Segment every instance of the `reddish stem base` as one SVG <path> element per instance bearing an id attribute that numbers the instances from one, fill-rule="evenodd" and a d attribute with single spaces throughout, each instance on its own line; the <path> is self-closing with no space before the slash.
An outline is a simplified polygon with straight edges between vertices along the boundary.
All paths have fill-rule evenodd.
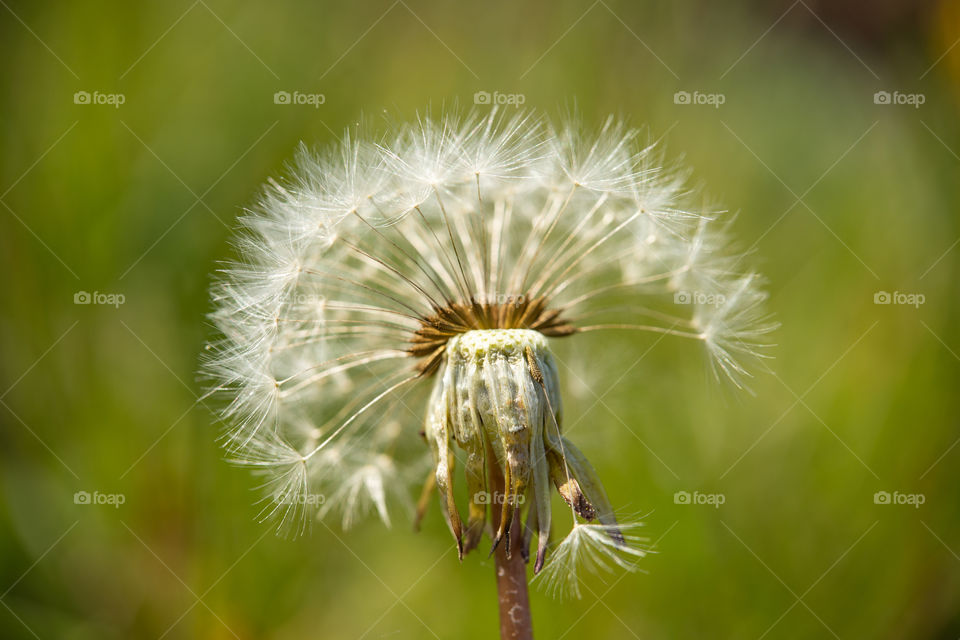
<path id="1" fill-rule="evenodd" d="M 505 539 L 499 544 L 494 554 L 498 595 L 501 640 L 532 640 L 533 634 L 526 571 L 526 564 L 519 549 L 522 542 L 522 529 L 519 514 L 514 515 L 510 532 L 511 557 L 507 559 Z M 491 465 L 491 484 L 496 495 L 505 495 L 504 478 L 495 465 Z M 499 527 L 500 511 L 495 506 L 491 509 L 494 532 Z"/>

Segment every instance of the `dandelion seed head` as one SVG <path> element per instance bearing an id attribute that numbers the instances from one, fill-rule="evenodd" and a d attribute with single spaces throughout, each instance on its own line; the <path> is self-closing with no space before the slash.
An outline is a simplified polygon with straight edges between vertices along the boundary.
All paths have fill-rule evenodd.
<path id="1" fill-rule="evenodd" d="M 427 488 L 437 487 L 441 509 L 462 554 L 477 546 L 494 508 L 502 514 L 492 542 L 527 555 L 535 536 L 534 568 L 555 575 L 580 557 L 618 565 L 628 539 L 593 467 L 563 432 L 562 385 L 551 345 L 590 332 L 645 331 L 701 342 L 718 373 L 741 385 L 773 326 L 765 312 L 761 282 L 730 243 L 727 215 L 698 207 L 683 168 L 665 162 L 656 146 L 642 144 L 643 133 L 611 117 L 594 129 L 573 118 L 553 124 L 532 113 L 494 110 L 423 117 L 378 136 L 356 126 L 331 148 L 316 150 L 301 146 L 283 179 L 268 182 L 256 207 L 242 215 L 235 262 L 225 266 L 211 292 L 216 337 L 206 351 L 204 368 L 215 395 L 223 396 L 227 458 L 262 475 L 266 497 L 262 514 L 299 533 L 311 517 L 337 516 L 345 527 L 374 512 L 388 525 L 396 508 L 412 510 L 409 494 L 414 475 L 429 466 Z M 575 525 L 546 566 L 554 490 L 564 497 Z M 464 518 L 452 492 L 456 476 L 465 478 L 470 496 Z M 512 518 L 526 518 L 523 540 L 509 540 Z M 505 496 L 492 495 L 493 471 L 505 476 Z"/>

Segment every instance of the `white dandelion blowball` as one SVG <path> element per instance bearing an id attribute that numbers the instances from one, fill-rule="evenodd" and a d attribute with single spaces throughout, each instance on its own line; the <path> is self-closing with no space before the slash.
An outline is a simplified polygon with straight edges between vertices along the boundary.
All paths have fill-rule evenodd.
<path id="1" fill-rule="evenodd" d="M 627 567 L 641 553 L 615 512 L 592 465 L 563 433 L 562 382 L 550 345 L 592 331 L 647 331 L 702 342 L 717 370 L 740 386 L 748 374 L 742 360 L 759 354 L 772 325 L 764 312 L 760 280 L 729 247 L 720 214 L 692 211 L 682 174 L 662 168 L 656 151 L 638 144 L 639 133 L 611 118 L 593 132 L 572 121 L 556 126 L 528 113 L 507 116 L 495 109 L 486 114 L 422 119 L 376 141 L 349 132 L 338 145 L 319 153 L 302 148 L 286 183 L 270 182 L 257 208 L 242 219 L 238 262 L 228 265 L 212 291 L 217 339 L 208 347 L 204 370 L 215 380 L 213 392 L 225 397 L 225 446 L 231 459 L 255 469 L 266 479 L 265 515 L 276 514 L 282 527 L 302 528 L 310 516 L 336 514 L 346 527 L 373 510 L 388 524 L 395 506 L 410 506 L 409 485 L 427 475 L 417 519 L 435 494 L 461 555 L 476 547 L 484 533 L 527 556 L 536 535 L 535 572 L 545 565 L 551 528 L 551 497 L 556 490 L 569 505 L 572 530 L 555 548 L 545 575 L 568 581 L 578 562 Z M 522 540 L 509 540 L 513 518 L 525 518 Z M 456 504 L 454 482 L 466 483 L 466 505 Z M 502 493 L 491 484 L 494 475 L 502 479 Z M 497 510 L 496 531 L 487 524 Z"/>

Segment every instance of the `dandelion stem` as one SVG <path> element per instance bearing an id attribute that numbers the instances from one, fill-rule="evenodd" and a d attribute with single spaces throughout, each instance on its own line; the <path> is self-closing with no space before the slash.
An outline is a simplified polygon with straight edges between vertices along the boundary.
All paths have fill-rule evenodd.
<path id="1" fill-rule="evenodd" d="M 526 564 L 521 554 L 515 550 L 508 558 L 508 545 L 499 544 L 494 554 L 498 595 L 501 640 L 532 640 L 533 636 L 531 615 L 526 574 Z M 489 464 L 490 478 L 494 496 L 506 496 L 505 479 L 497 464 Z M 512 541 L 522 541 L 521 517 L 514 511 L 509 536 Z M 499 530 L 500 509 L 491 507 L 493 530 Z"/>

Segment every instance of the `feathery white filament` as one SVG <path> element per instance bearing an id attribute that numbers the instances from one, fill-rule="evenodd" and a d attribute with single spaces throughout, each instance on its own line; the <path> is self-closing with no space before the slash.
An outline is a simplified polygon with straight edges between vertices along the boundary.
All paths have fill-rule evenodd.
<path id="1" fill-rule="evenodd" d="M 582 568 L 594 572 L 609 572 L 616 566 L 628 571 L 635 571 L 638 560 L 648 554 L 639 546 L 644 539 L 623 532 L 636 528 L 637 524 L 621 524 L 617 526 L 576 523 L 572 530 L 552 552 L 543 570 L 535 579 L 542 582 L 546 591 L 555 597 L 581 597 Z M 613 535 L 622 534 L 623 543 L 616 542 Z"/>

